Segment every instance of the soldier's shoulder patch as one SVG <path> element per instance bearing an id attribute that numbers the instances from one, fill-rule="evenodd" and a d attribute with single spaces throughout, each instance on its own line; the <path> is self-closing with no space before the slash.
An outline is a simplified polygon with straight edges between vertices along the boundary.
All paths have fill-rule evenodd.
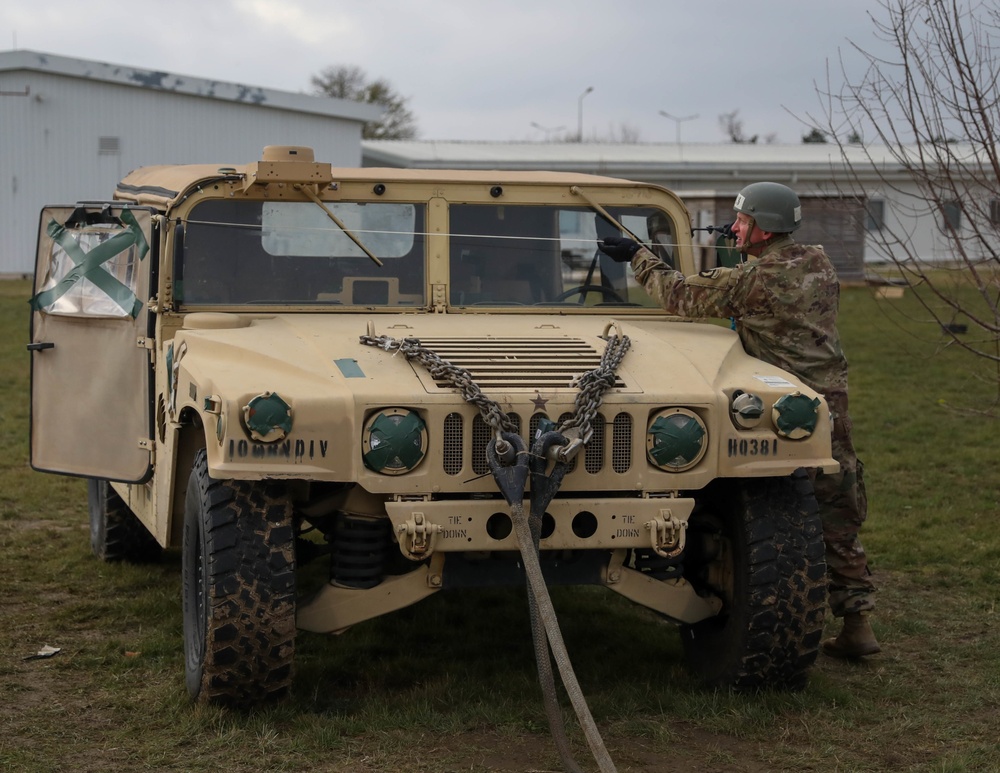
<path id="1" fill-rule="evenodd" d="M 697 274 L 688 278 L 687 283 L 694 286 L 720 288 L 728 287 L 731 281 L 733 273 L 733 269 L 722 267 L 704 269 Z"/>

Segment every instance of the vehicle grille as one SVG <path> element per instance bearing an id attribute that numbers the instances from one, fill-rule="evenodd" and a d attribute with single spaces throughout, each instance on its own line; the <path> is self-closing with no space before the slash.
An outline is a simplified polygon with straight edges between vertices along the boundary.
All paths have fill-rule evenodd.
<path id="1" fill-rule="evenodd" d="M 602 353 L 583 340 L 568 338 L 420 338 L 421 344 L 452 364 L 470 372 L 475 383 L 488 395 L 495 389 L 522 389 L 541 390 L 570 387 L 573 379 L 600 366 Z M 439 388 L 450 388 L 452 383 L 438 374 L 433 383 Z M 617 377 L 615 386 L 621 388 L 625 384 Z"/>
<path id="2" fill-rule="evenodd" d="M 633 420 L 630 414 L 621 412 L 608 421 L 604 414 L 598 414 L 593 421 L 593 436 L 580 455 L 574 459 L 568 474 L 574 474 L 582 464 L 583 473 L 592 474 L 602 472 L 609 463 L 614 472 L 623 473 L 630 469 L 632 461 Z M 476 475 L 487 475 L 490 471 L 486 461 L 485 450 L 493 435 L 481 415 L 476 414 L 471 423 L 471 427 L 467 427 L 468 421 L 461 413 L 449 413 L 443 421 L 443 469 L 449 475 L 460 475 L 468 464 Z M 534 438 L 541 420 L 546 417 L 538 412 L 529 418 L 527 435 L 521 432 L 523 418 L 514 412 L 508 414 L 518 433 L 529 443 Z M 571 414 L 563 414 L 556 423 L 564 421 Z"/>

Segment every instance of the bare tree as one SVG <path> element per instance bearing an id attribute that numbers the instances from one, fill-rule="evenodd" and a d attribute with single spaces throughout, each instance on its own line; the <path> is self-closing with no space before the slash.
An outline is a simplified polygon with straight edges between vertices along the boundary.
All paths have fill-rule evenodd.
<path id="1" fill-rule="evenodd" d="M 723 133 L 728 137 L 730 142 L 741 144 L 756 144 L 761 138 L 758 133 L 748 137 L 744 132 L 744 124 L 742 118 L 739 117 L 739 110 L 735 110 L 731 112 L 719 115 L 719 126 Z M 764 144 L 771 144 L 777 141 L 777 133 L 770 133 L 763 136 Z"/>
<path id="2" fill-rule="evenodd" d="M 315 89 L 314 93 L 331 97 L 379 105 L 385 110 L 379 121 L 366 123 L 361 134 L 364 139 L 411 139 L 418 135 L 414 118 L 406 106 L 406 99 L 399 96 L 385 79 L 369 80 L 367 74 L 357 66 L 337 66 L 324 69 L 320 74 L 312 77 L 311 82 Z"/>
<path id="3" fill-rule="evenodd" d="M 739 116 L 739 110 L 733 110 L 732 112 L 719 115 L 719 124 L 722 131 L 729 139 L 732 143 L 757 143 L 760 135 L 754 135 L 751 137 L 746 136 L 744 132 L 744 125 L 743 121 Z"/>
<path id="4" fill-rule="evenodd" d="M 852 43 L 866 67 L 861 78 L 851 82 L 843 55 L 840 64 L 844 86 L 819 91 L 826 115 L 816 126 L 839 145 L 847 172 L 846 194 L 868 205 L 872 170 L 876 174 L 878 194 L 891 201 L 898 213 L 868 233 L 880 253 L 898 267 L 909 286 L 922 289 L 915 294 L 954 344 L 995 363 L 994 374 L 1000 391 L 1000 168 L 997 134 L 1000 130 L 1000 11 L 996 3 L 979 0 L 880 0 L 881 11 L 869 13 L 878 39 L 887 44 L 892 56 L 876 55 Z M 942 265 L 941 255 L 924 255 L 911 235 L 916 223 L 929 220 L 939 229 L 938 242 L 947 248 L 948 261 Z"/>
<path id="5" fill-rule="evenodd" d="M 826 132 L 820 130 L 814 127 L 810 132 L 802 136 L 802 143 L 811 144 L 824 144 L 829 142 Z"/>

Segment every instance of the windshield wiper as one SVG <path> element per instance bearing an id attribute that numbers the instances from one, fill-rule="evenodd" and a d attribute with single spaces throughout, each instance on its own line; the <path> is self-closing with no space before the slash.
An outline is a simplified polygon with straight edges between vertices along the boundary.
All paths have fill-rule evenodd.
<path id="1" fill-rule="evenodd" d="M 648 246 L 645 242 L 628 229 L 617 220 L 603 207 L 594 201 L 588 196 L 577 186 L 570 186 L 571 193 L 580 196 L 596 213 L 605 218 L 608 222 L 616 227 L 623 233 L 627 235 L 641 245 Z"/>
<path id="2" fill-rule="evenodd" d="M 346 227 L 343 223 L 325 204 L 311 188 L 306 185 L 296 183 L 293 187 L 297 190 L 301 191 L 323 210 L 330 220 L 332 220 L 341 230 L 348 237 L 378 266 L 382 267 L 383 263 L 361 242 L 357 236 Z"/>

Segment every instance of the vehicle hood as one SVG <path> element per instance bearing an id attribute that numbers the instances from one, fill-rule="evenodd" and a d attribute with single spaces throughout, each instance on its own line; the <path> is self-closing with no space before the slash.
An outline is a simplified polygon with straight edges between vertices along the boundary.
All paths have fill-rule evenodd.
<path id="1" fill-rule="evenodd" d="M 266 390 L 292 394 L 311 387 L 353 392 L 374 399 L 387 399 L 400 394 L 413 395 L 414 389 L 432 395 L 455 397 L 450 367 L 433 377 L 426 366 L 439 359 L 466 370 L 486 394 L 511 395 L 522 393 L 575 391 L 574 378 L 599 366 L 608 335 L 623 335 L 631 343 L 616 372 L 618 391 L 635 399 L 642 395 L 694 403 L 714 401 L 724 370 L 740 369 L 737 360 L 746 359 L 736 334 L 718 325 L 651 318 L 619 319 L 577 315 L 562 317 L 527 315 L 505 318 L 397 315 L 375 317 L 291 314 L 260 316 L 228 314 L 191 314 L 175 340 L 175 361 L 183 358 L 185 369 L 203 371 L 203 382 L 211 378 L 213 389 Z M 422 356 L 408 360 L 392 343 L 406 339 L 418 339 Z M 782 373 L 776 369 L 753 359 L 760 373 Z M 362 339 L 382 342 L 384 346 L 367 345 Z"/>

